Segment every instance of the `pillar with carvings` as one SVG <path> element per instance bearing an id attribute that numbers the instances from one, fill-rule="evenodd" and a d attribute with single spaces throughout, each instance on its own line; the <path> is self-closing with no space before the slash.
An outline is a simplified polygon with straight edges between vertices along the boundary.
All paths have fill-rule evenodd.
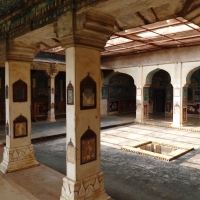
<path id="1" fill-rule="evenodd" d="M 31 90 L 30 69 L 31 63 L 35 55 L 36 51 L 36 47 L 34 44 L 30 44 L 20 41 L 8 41 L 7 44 L 7 51 L 4 52 L 5 64 L 5 83 L 6 121 L 6 145 L 4 148 L 3 159 L 0 165 L 0 170 L 5 173 L 23 169 L 39 165 L 34 156 L 34 149 L 31 143 Z M 0 58 L 1 60 L 3 56 L 1 54 Z"/>
<path id="2" fill-rule="evenodd" d="M 115 20 L 110 16 L 91 11 L 88 13 L 82 13 L 79 15 L 73 15 L 73 12 L 69 12 L 62 16 L 60 18 L 55 26 L 56 27 L 57 35 L 61 43 L 66 49 L 66 104 L 67 102 L 66 110 L 67 136 L 66 134 L 67 166 L 67 172 L 66 176 L 63 180 L 63 185 L 60 200 L 90 199 L 93 200 L 103 199 L 111 199 L 106 193 L 104 189 L 104 180 L 100 165 L 100 89 L 101 85 L 100 58 L 100 51 L 102 51 L 113 30 Z M 71 28 L 65 28 L 66 24 L 71 25 Z M 73 26 L 75 20 L 76 27 Z"/>
<path id="3" fill-rule="evenodd" d="M 49 105 L 47 117 L 47 121 L 51 122 L 55 122 L 56 121 L 55 118 L 55 76 L 56 76 L 58 72 L 54 64 L 51 64 L 50 70 L 47 70 L 47 73 L 49 77 L 49 97 L 48 102 L 49 100 L 48 105 Z"/>

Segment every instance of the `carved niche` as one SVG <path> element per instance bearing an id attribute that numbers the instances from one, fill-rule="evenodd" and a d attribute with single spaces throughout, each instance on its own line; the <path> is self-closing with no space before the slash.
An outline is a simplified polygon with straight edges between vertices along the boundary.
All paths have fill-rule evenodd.
<path id="1" fill-rule="evenodd" d="M 96 82 L 91 78 L 89 73 L 88 72 L 88 76 L 87 76 L 81 81 L 80 86 L 80 109 L 83 110 L 96 108 Z"/>
<path id="2" fill-rule="evenodd" d="M 14 83 L 13 84 L 13 102 L 26 102 L 27 100 L 27 84 L 23 81 L 20 79 Z"/>
<path id="3" fill-rule="evenodd" d="M 96 160 L 97 148 L 96 136 L 95 132 L 90 129 L 90 127 L 88 127 L 88 130 L 82 135 L 81 140 L 81 165 L 84 164 L 91 162 L 95 160 Z"/>
<path id="4" fill-rule="evenodd" d="M 67 161 L 70 162 L 74 164 L 75 162 L 75 148 L 73 143 L 71 139 L 70 140 L 70 141 L 67 146 Z"/>
<path id="5" fill-rule="evenodd" d="M 74 105 L 74 92 L 73 85 L 71 83 L 71 81 L 70 81 L 67 87 L 67 104 L 70 105 Z"/>
<path id="6" fill-rule="evenodd" d="M 13 121 L 14 127 L 14 138 L 25 137 L 28 135 L 27 130 L 27 118 L 22 115 L 20 115 Z"/>

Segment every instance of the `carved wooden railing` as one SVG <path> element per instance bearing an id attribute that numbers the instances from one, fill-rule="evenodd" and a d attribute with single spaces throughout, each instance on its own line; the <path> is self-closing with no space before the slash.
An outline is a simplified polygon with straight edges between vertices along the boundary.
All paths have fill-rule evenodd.
<path id="1" fill-rule="evenodd" d="M 59 115 L 66 114 L 66 102 L 56 102 L 55 105 L 54 109 L 55 107 L 55 115 Z"/>
<path id="2" fill-rule="evenodd" d="M 40 102 L 34 102 L 33 115 L 33 120 L 36 121 L 37 117 L 42 117 L 47 116 L 48 108 L 48 103 L 44 102 L 46 103 Z"/>
<path id="3" fill-rule="evenodd" d="M 5 104 L 0 104 L 0 121 L 5 121 Z"/>

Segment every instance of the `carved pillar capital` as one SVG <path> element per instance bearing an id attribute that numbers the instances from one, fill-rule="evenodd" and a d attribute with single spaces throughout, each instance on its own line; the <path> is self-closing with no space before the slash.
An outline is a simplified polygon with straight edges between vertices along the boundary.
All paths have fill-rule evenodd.
<path id="1" fill-rule="evenodd" d="M 55 77 L 58 73 L 58 71 L 56 65 L 51 63 L 49 69 L 46 69 L 47 75 L 51 78 L 55 78 Z"/>
<path id="2" fill-rule="evenodd" d="M 68 48 L 74 46 L 82 46 L 91 48 L 99 50 L 103 50 L 106 43 L 108 39 L 109 39 L 113 32 L 114 26 L 116 23 L 116 19 L 111 16 L 107 14 L 103 13 L 97 13 L 92 10 L 88 11 L 90 12 L 75 13 L 72 11 L 62 15 L 54 25 L 54 29 L 63 47 Z"/>
<path id="3" fill-rule="evenodd" d="M 0 63 L 5 63 L 6 60 L 21 61 L 32 62 L 34 58 L 39 51 L 39 49 L 38 45 L 34 43 L 30 43 L 26 41 L 16 40 L 4 40 L 0 48 Z"/>

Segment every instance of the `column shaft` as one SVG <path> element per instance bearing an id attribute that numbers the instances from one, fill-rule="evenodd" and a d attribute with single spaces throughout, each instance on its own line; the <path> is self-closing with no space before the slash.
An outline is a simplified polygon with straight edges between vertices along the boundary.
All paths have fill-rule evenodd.
<path id="1" fill-rule="evenodd" d="M 174 81 L 173 102 L 173 121 L 172 126 L 178 127 L 182 126 L 183 119 L 182 118 L 183 104 L 182 99 L 183 95 L 182 86 L 182 67 L 181 63 L 177 62 L 176 64 L 175 62 L 174 73 Z"/>
<path id="2" fill-rule="evenodd" d="M 74 199 L 111 199 L 106 194 L 104 190 L 103 175 L 100 168 L 100 90 L 100 55 L 99 51 L 81 47 L 71 47 L 66 50 L 67 61 L 66 64 L 66 88 L 73 87 L 73 101 L 71 101 L 71 92 L 67 91 L 67 107 L 66 112 L 67 134 L 66 138 L 67 148 L 67 176 L 64 178 L 61 197 L 62 200 Z M 97 84 L 95 89 L 88 81 L 88 85 L 80 85 L 85 78 L 92 80 Z"/>
<path id="3" fill-rule="evenodd" d="M 49 94 L 50 92 L 49 96 L 50 94 L 49 102 L 50 100 L 50 107 L 48 112 L 47 121 L 51 122 L 55 122 L 56 121 L 55 118 L 55 75 L 50 75 L 49 78 L 49 85 L 50 89 Z"/>
<path id="4" fill-rule="evenodd" d="M 14 61 L 12 62 L 6 62 L 5 69 L 5 74 L 6 96 L 6 147 L 4 147 L 3 160 L 0 166 L 0 170 L 4 172 L 4 173 L 18 170 L 30 167 L 37 166 L 39 163 L 35 160 L 34 155 L 34 151 L 33 146 L 31 143 L 31 99 L 30 92 L 31 94 L 30 79 L 30 63 L 26 62 Z M 25 84 L 27 88 L 27 92 L 21 85 Z"/>

